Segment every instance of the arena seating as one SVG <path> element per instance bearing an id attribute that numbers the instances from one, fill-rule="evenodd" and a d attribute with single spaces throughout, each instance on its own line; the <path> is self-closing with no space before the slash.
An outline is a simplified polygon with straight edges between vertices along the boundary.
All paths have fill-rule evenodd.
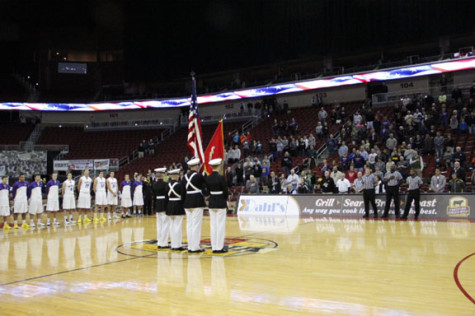
<path id="1" fill-rule="evenodd" d="M 132 163 L 119 170 L 118 175 L 121 178 L 124 174 L 136 172 L 145 173 L 150 169 L 151 170 L 160 166 L 170 166 L 170 164 L 174 162 L 178 163 L 182 163 L 185 156 L 191 157 L 191 154 L 186 144 L 188 132 L 187 128 L 182 128 L 156 147 L 156 156 L 147 156 L 143 158 L 134 160 Z M 217 126 L 216 124 L 202 126 L 203 138 L 203 150 L 205 150 Z M 223 126 L 225 135 L 229 132 L 240 128 L 244 122 L 238 122 L 230 123 L 224 122 Z"/>
<path id="2" fill-rule="evenodd" d="M 23 124 L 5 123 L 0 125 L 0 145 L 18 145 L 19 142 L 26 141 L 33 130 L 35 125 L 29 124 Z"/>
<path id="3" fill-rule="evenodd" d="M 69 159 L 82 159 L 105 158 L 122 158 L 131 154 L 139 145 L 142 140 L 149 140 L 160 136 L 163 129 L 114 131 L 87 132 L 81 127 L 47 127 L 43 130 L 37 144 L 68 144 L 70 147 L 70 153 L 64 158 Z"/>

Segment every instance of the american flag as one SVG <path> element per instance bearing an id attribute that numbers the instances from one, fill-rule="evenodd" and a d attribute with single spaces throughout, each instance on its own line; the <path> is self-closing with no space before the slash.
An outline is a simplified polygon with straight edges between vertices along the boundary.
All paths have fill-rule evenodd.
<path id="1" fill-rule="evenodd" d="M 190 150 L 195 158 L 199 158 L 201 162 L 204 162 L 204 155 L 202 143 L 201 119 L 199 115 L 197 100 L 196 86 L 196 82 L 195 77 L 193 72 L 192 75 L 192 92 L 190 108 L 189 114 L 188 129 L 188 138 L 187 145 Z"/>

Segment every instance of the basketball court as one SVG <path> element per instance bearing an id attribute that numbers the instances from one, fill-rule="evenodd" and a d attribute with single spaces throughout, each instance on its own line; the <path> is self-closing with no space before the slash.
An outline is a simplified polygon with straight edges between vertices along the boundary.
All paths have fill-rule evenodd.
<path id="1" fill-rule="evenodd" d="M 156 238 L 155 218 L 132 218 L 112 223 L 84 226 L 49 228 L 39 230 L 0 232 L 0 315 L 30 314 L 35 315 L 271 315 L 293 314 L 297 313 L 323 315 L 474 315 L 475 277 L 475 236 L 475 223 L 467 221 L 398 221 L 281 217 L 228 217 L 226 233 L 230 251 L 226 254 L 213 254 L 209 249 L 209 217 L 204 217 L 202 242 L 206 252 L 202 254 L 190 254 L 157 249 L 153 242 Z"/>

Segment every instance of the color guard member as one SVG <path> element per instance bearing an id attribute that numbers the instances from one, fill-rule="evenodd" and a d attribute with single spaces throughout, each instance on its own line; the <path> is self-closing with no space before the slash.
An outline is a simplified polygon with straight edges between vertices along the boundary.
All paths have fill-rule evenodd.
<path id="1" fill-rule="evenodd" d="M 205 251 L 200 246 L 203 211 L 206 205 L 205 203 L 203 194 L 205 189 L 205 181 L 203 176 L 198 172 L 200 168 L 200 160 L 197 158 L 188 160 L 187 164 L 190 169 L 189 173 L 185 174 L 183 181 L 186 191 L 186 196 L 184 200 L 184 206 L 187 218 L 187 228 L 188 250 L 191 253 L 199 253 Z"/>
<path id="2" fill-rule="evenodd" d="M 182 251 L 186 249 L 182 245 L 182 226 L 183 218 L 185 214 L 184 205 L 184 201 L 186 194 L 186 189 L 184 184 L 178 180 L 180 169 L 174 169 L 169 171 L 170 179 L 167 188 L 167 195 L 168 201 L 166 207 L 166 213 L 170 220 L 170 228 L 171 250 L 176 251 Z"/>
<path id="3" fill-rule="evenodd" d="M 157 231 L 157 248 L 162 249 L 170 248 L 168 243 L 170 231 L 170 220 L 166 213 L 167 199 L 167 183 L 164 182 L 165 172 L 166 174 L 166 168 L 157 168 L 154 170 L 156 173 L 156 181 L 153 183 L 154 209 L 156 213 Z"/>
<path id="4" fill-rule="evenodd" d="M 226 182 L 225 177 L 218 172 L 222 163 L 222 158 L 210 160 L 208 164 L 212 167 L 213 171 L 209 176 L 205 177 L 205 181 L 210 194 L 209 203 L 210 224 L 211 242 L 213 253 L 225 253 L 229 250 L 224 246 L 227 207 L 228 189 Z"/>

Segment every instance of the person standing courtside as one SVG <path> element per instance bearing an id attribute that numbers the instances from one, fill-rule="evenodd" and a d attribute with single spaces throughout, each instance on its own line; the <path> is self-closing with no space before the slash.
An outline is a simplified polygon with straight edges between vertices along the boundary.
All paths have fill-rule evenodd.
<path id="1" fill-rule="evenodd" d="M 395 164 L 391 164 L 390 171 L 387 171 L 384 177 L 384 181 L 387 183 L 386 192 L 386 203 L 384 213 L 382 217 L 387 219 L 390 206 L 391 200 L 394 200 L 395 212 L 395 217 L 398 218 L 400 217 L 400 208 L 399 185 L 401 180 L 403 179 L 401 174 L 397 171 Z"/>
<path id="2" fill-rule="evenodd" d="M 374 174 L 371 173 L 371 169 L 370 168 L 366 168 L 365 170 L 365 174 L 362 178 L 363 184 L 363 196 L 365 208 L 365 213 L 364 218 L 368 218 L 369 216 L 369 204 L 371 203 L 374 213 L 374 218 L 378 218 L 378 213 L 376 204 L 375 199 L 375 186 L 377 182 L 377 179 Z"/>
<path id="3" fill-rule="evenodd" d="M 186 195 L 186 191 L 184 183 L 178 181 L 180 169 L 169 170 L 170 179 L 167 188 L 167 197 L 166 214 L 170 219 L 170 228 L 171 250 L 174 251 L 182 251 L 186 249 L 182 245 L 182 226 L 183 218 L 185 214 L 184 205 L 183 203 Z"/>
<path id="4" fill-rule="evenodd" d="M 209 203 L 210 224 L 211 242 L 213 253 L 225 253 L 229 251 L 224 244 L 225 237 L 226 215 L 227 207 L 228 189 L 226 183 L 225 177 L 219 174 L 219 169 L 222 163 L 222 158 L 210 160 L 209 165 L 212 167 L 213 171 L 209 176 L 205 177 L 206 184 L 210 194 Z"/>
<path id="5" fill-rule="evenodd" d="M 186 191 L 186 196 L 184 200 L 184 204 L 187 220 L 187 228 L 188 252 L 193 253 L 199 253 L 205 251 L 200 246 L 203 210 L 206 205 L 204 200 L 203 193 L 205 186 L 205 181 L 203 176 L 198 173 L 200 166 L 200 161 L 197 157 L 189 160 L 187 163 L 191 172 L 185 175 L 183 181 Z"/>
<path id="6" fill-rule="evenodd" d="M 166 214 L 167 198 L 167 183 L 164 182 L 164 178 L 166 170 L 166 168 L 157 168 L 154 170 L 156 173 L 156 180 L 153 184 L 154 208 L 155 213 L 156 211 L 157 233 L 157 247 L 160 249 L 171 248 L 168 244 L 169 235 L 170 231 L 170 220 Z"/>
<path id="7" fill-rule="evenodd" d="M 408 187 L 408 193 L 405 208 L 404 214 L 401 218 L 402 220 L 406 220 L 409 214 L 409 212 L 412 202 L 414 201 L 415 214 L 414 219 L 417 220 L 419 216 L 420 212 L 420 187 L 423 183 L 422 179 L 417 175 L 415 170 L 411 168 L 410 172 L 410 176 L 406 180 Z"/>

